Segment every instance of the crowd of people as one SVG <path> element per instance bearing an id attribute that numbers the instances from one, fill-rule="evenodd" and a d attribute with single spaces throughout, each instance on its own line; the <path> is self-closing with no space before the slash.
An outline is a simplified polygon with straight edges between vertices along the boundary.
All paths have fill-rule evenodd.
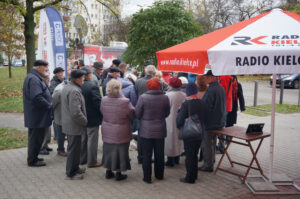
<path id="1" fill-rule="evenodd" d="M 87 164 L 88 169 L 103 166 L 106 170 L 105 179 L 115 178 L 118 182 L 127 178 L 126 171 L 131 169 L 131 160 L 129 156 L 129 147 L 133 137 L 137 142 L 138 164 L 142 164 L 143 172 L 143 182 L 152 183 L 152 162 L 154 166 L 154 175 L 157 180 L 164 180 L 164 167 L 173 167 L 180 164 L 180 157 L 185 155 L 186 176 L 179 180 L 185 183 L 195 183 L 199 170 L 205 172 L 212 172 L 214 168 L 216 150 L 224 152 L 223 146 L 217 145 L 215 135 L 211 131 L 235 125 L 237 119 L 238 103 L 239 101 L 241 112 L 245 110 L 242 87 L 235 76 L 214 76 L 210 69 L 206 74 L 199 76 L 175 72 L 165 72 L 157 71 L 156 67 L 149 62 L 145 64 L 144 71 L 140 74 L 135 70 L 128 70 L 128 65 L 115 58 L 110 67 L 104 70 L 102 62 L 94 62 L 93 69 L 84 65 L 83 60 L 76 61 L 73 66 L 67 69 L 68 78 L 64 78 L 64 69 L 58 67 L 53 70 L 54 77 L 49 81 L 48 63 L 42 60 L 35 61 L 33 68 L 24 80 L 23 94 L 25 125 L 28 129 L 28 148 L 27 165 L 33 167 L 45 166 L 46 164 L 43 158 L 39 158 L 39 154 L 48 155 L 53 149 L 48 146 L 51 140 L 51 126 L 53 122 L 54 135 L 57 145 L 57 155 L 66 157 L 66 180 L 83 179 L 86 168 L 79 166 Z M 195 115 L 203 130 L 196 137 L 179 139 L 179 133 L 185 134 L 183 126 L 191 115 Z M 100 126 L 103 144 L 102 161 L 98 161 L 98 143 Z M 203 166 L 198 168 L 198 162 L 203 160 Z M 67 139 L 67 151 L 64 146 Z"/>

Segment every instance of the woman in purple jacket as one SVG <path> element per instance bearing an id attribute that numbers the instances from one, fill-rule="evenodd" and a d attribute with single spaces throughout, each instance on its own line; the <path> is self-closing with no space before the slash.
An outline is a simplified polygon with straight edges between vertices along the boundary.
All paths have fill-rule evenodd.
<path id="1" fill-rule="evenodd" d="M 127 175 L 121 174 L 121 171 L 125 171 L 131 169 L 129 157 L 129 145 L 132 138 L 131 129 L 130 123 L 134 116 L 134 108 L 128 99 L 123 96 L 120 92 L 122 86 L 120 81 L 113 79 L 107 84 L 106 90 L 107 95 L 102 99 L 101 106 L 101 111 L 103 115 L 103 120 L 101 129 L 103 142 L 103 152 L 102 163 L 106 169 L 106 178 L 109 179 L 114 177 L 117 181 L 126 179 Z M 116 177 L 113 172 L 113 171 L 116 171 Z"/>
<path id="2" fill-rule="evenodd" d="M 154 152 L 154 171 L 156 179 L 162 180 L 164 176 L 164 145 L 166 134 L 166 122 L 165 118 L 169 116 L 170 110 L 170 103 L 168 97 L 160 90 L 161 86 L 160 82 L 157 78 L 153 78 L 148 80 L 146 84 L 148 91 L 140 96 L 137 103 L 136 108 L 136 116 L 140 121 L 140 125 L 139 134 L 142 148 L 143 160 L 143 170 L 144 176 L 143 180 L 147 183 L 151 183 L 152 168 L 151 161 L 153 150 Z"/>

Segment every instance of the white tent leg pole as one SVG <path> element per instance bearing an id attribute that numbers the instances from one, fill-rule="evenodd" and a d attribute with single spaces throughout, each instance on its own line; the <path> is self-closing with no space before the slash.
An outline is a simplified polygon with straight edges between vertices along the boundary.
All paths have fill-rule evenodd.
<path id="1" fill-rule="evenodd" d="M 272 87 L 272 104 L 271 121 L 271 130 L 270 147 L 270 156 L 269 173 L 270 171 L 269 181 L 272 182 L 273 176 L 273 168 L 274 150 L 274 139 L 275 121 L 275 115 L 276 97 L 276 74 L 273 74 Z"/>

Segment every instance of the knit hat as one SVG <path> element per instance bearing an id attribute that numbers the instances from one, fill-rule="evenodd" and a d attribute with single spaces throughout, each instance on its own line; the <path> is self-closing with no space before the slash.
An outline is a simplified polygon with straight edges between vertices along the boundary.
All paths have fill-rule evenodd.
<path id="1" fill-rule="evenodd" d="M 186 95 L 189 96 L 196 94 L 197 94 L 198 90 L 197 85 L 195 83 L 191 82 L 187 84 L 186 91 Z"/>
<path id="2" fill-rule="evenodd" d="M 160 81 L 156 78 L 152 78 L 148 80 L 146 84 L 147 89 L 150 90 L 159 90 L 161 86 Z"/>
<path id="3" fill-rule="evenodd" d="M 64 69 L 60 67 L 58 67 L 54 69 L 53 74 L 56 74 L 64 71 Z"/>
<path id="4" fill-rule="evenodd" d="M 172 77 L 171 79 L 170 77 L 169 84 L 172 88 L 178 88 L 182 86 L 182 83 L 180 79 L 176 77 Z"/>
<path id="5" fill-rule="evenodd" d="M 206 74 L 204 75 L 207 76 L 214 76 L 212 72 L 212 70 L 208 70 Z"/>

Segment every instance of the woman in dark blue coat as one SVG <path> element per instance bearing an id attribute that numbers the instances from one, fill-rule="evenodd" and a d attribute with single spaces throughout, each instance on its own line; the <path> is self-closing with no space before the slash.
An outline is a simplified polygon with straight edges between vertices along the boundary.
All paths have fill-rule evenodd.
<path id="1" fill-rule="evenodd" d="M 206 117 L 208 110 L 206 105 L 203 100 L 197 98 L 198 89 L 195 83 L 188 83 L 186 90 L 187 100 L 184 102 L 179 110 L 176 120 L 176 124 L 179 129 L 183 127 L 185 122 L 185 119 L 189 117 L 189 115 L 197 114 L 201 122 L 202 128 L 205 129 L 204 126 L 206 121 Z M 198 154 L 202 139 L 202 135 L 200 134 L 197 138 L 183 140 L 186 159 L 185 161 L 186 171 L 186 176 L 180 179 L 181 182 L 194 184 L 197 178 L 198 166 L 198 161 L 197 154 Z"/>

